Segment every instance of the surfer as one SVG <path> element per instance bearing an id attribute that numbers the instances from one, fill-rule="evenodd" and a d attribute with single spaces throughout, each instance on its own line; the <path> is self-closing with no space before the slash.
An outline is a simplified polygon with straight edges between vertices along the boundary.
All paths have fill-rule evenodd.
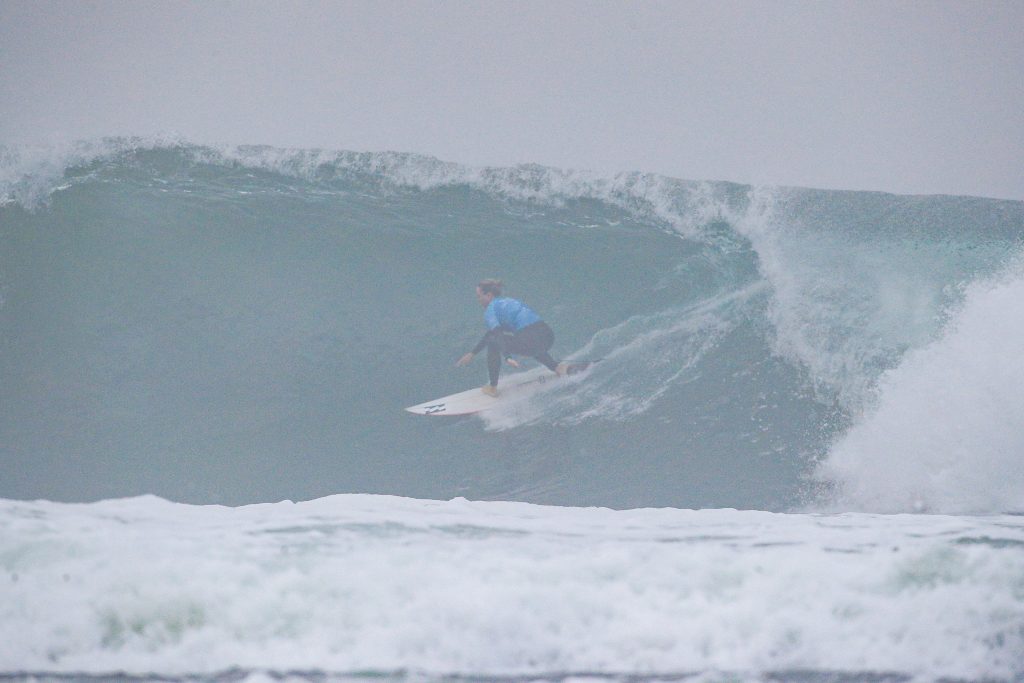
<path id="1" fill-rule="evenodd" d="M 513 367 L 519 367 L 519 363 L 511 356 L 515 354 L 532 357 L 557 374 L 566 375 L 568 364 L 556 362 L 548 353 L 554 342 L 554 333 L 539 315 L 519 300 L 501 296 L 503 283 L 499 280 L 488 279 L 480 282 L 476 288 L 477 301 L 486 309 L 484 315 L 487 331 L 475 348 L 457 361 L 457 366 L 461 367 L 470 363 L 478 352 L 486 347 L 488 351 L 489 384 L 482 387 L 483 393 L 496 397 L 502 357 Z"/>

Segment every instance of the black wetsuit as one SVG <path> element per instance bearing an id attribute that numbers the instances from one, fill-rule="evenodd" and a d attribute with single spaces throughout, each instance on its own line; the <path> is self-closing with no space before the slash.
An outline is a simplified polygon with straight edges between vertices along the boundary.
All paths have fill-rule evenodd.
<path id="1" fill-rule="evenodd" d="M 490 383 L 493 387 L 497 385 L 502 360 L 511 355 L 520 355 L 532 357 L 551 370 L 556 372 L 558 363 L 548 353 L 554 342 L 554 332 L 544 321 L 538 321 L 512 333 L 499 327 L 488 331 L 473 350 L 474 355 L 478 353 L 486 346 L 488 350 L 488 367 Z"/>

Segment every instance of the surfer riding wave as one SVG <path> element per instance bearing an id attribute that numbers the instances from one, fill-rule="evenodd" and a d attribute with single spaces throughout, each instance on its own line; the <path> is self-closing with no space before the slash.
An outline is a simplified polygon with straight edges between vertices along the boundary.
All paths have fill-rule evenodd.
<path id="1" fill-rule="evenodd" d="M 488 279 L 480 282 L 476 288 L 477 301 L 486 309 L 484 315 L 487 331 L 473 350 L 460 358 L 456 364 L 460 367 L 469 364 L 478 353 L 486 347 L 488 352 L 489 384 L 482 387 L 482 391 L 491 396 L 496 396 L 502 358 L 515 368 L 520 366 L 512 354 L 532 357 L 552 371 L 564 376 L 568 368 L 567 363 L 558 363 L 548 353 L 554 342 L 554 333 L 538 314 L 519 300 L 501 296 L 503 284 L 500 280 Z"/>

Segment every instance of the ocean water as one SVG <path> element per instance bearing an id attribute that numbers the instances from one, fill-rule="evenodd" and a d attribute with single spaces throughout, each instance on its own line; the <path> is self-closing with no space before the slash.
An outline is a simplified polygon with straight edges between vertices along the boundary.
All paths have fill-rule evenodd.
<path id="1" fill-rule="evenodd" d="M 980 516 L 769 513 L 765 511 L 575 508 L 504 502 L 438 501 L 350 494 L 303 502 L 236 507 L 178 505 L 151 496 L 83 504 L 3 502 L 0 553 L 6 572 L 0 605 L 0 665 L 5 671 L 46 680 L 121 672 L 172 679 L 445 680 L 452 678 L 535 680 L 646 679 L 735 681 L 1020 680 L 1024 637 L 1024 517 L 1005 515 Z"/>
<path id="2" fill-rule="evenodd" d="M 1024 672 L 1024 202 L 965 197 L 916 197 L 680 180 L 636 172 L 608 176 L 542 167 L 470 168 L 412 154 L 199 146 L 177 140 L 107 139 L 54 148 L 0 148 L 0 679 L 306 680 L 563 680 L 1022 681 Z M 484 331 L 472 287 L 483 277 L 500 277 L 554 327 L 556 358 L 604 359 L 585 374 L 477 418 L 409 416 L 402 407 L 485 383 L 485 363 L 453 367 Z"/>

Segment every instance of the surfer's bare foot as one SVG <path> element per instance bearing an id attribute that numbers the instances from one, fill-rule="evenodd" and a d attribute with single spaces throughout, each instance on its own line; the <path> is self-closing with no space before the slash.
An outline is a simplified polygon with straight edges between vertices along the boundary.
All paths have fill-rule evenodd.
<path id="1" fill-rule="evenodd" d="M 496 387 L 490 384 L 484 385 L 481 389 L 482 392 L 492 397 L 498 397 L 498 391 Z"/>
<path id="2" fill-rule="evenodd" d="M 565 362 L 559 362 L 556 368 L 556 373 L 560 376 L 567 376 L 569 368 L 569 364 Z"/>

